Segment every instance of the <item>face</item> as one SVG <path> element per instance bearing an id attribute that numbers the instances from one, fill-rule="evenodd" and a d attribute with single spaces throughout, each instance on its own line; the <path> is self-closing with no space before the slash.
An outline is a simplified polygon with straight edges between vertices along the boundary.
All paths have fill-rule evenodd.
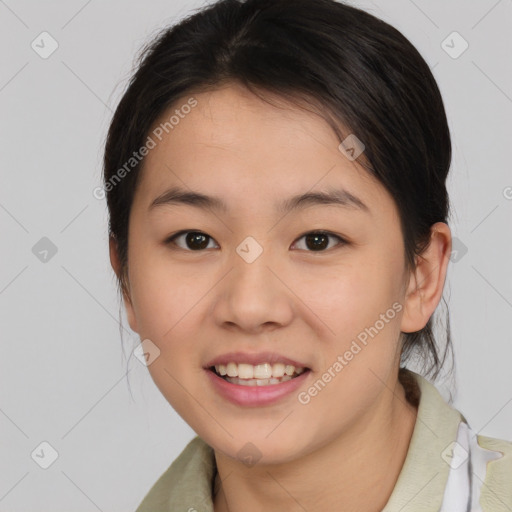
<path id="1" fill-rule="evenodd" d="M 285 462 L 301 457 L 336 439 L 364 420 L 382 398 L 385 384 L 396 381 L 406 279 L 403 243 L 398 213 L 393 199 L 382 186 L 338 149 L 339 141 L 321 116 L 290 106 L 284 110 L 268 104 L 238 86 L 232 85 L 212 92 L 193 95 L 197 103 L 192 109 L 179 107 L 188 103 L 188 96 L 158 121 L 167 121 L 177 108 L 181 113 L 178 123 L 158 138 L 152 135 L 157 145 L 149 151 L 131 211 L 129 228 L 128 273 L 130 300 L 126 304 L 130 326 L 158 355 L 148 366 L 150 374 L 169 403 L 206 442 L 224 454 L 236 458 L 253 449 L 268 462 Z M 185 202 L 164 195 L 171 188 L 219 199 L 225 205 L 190 199 Z M 247 386 L 236 383 L 235 370 L 245 379 L 251 373 L 263 383 L 270 368 L 278 380 L 265 385 Z M 293 203 L 290 198 L 304 194 L 337 192 L 339 201 L 318 202 L 314 197 Z M 306 370 L 286 381 L 278 376 L 284 362 Z M 217 362 L 226 364 L 231 383 L 208 368 Z"/>

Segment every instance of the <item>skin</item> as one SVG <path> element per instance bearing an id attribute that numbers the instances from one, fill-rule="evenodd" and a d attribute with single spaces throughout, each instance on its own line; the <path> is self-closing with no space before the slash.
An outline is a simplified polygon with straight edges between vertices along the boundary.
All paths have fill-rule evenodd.
<path id="1" fill-rule="evenodd" d="M 405 459 L 416 419 L 416 409 L 408 403 L 398 378 L 400 332 L 415 332 L 424 327 L 441 299 L 451 248 L 451 231 L 445 223 L 434 224 L 430 244 L 413 272 L 406 271 L 398 212 L 393 199 L 381 184 L 338 150 L 339 141 L 322 117 L 290 105 L 286 110 L 268 104 L 236 84 L 215 91 L 194 95 L 199 104 L 146 156 L 146 163 L 130 214 L 128 288 L 124 298 L 129 325 L 143 339 L 149 339 L 160 349 L 160 356 L 147 367 L 155 383 L 174 409 L 214 449 L 218 470 L 216 482 L 220 487 L 214 498 L 215 511 L 338 510 L 341 502 L 345 511 L 379 511 L 387 504 Z M 271 406 L 251 407 L 233 405 L 215 392 L 202 366 L 215 356 L 234 350 L 253 352 L 272 350 L 302 362 L 312 370 L 300 391 L 307 390 L 350 346 L 359 333 L 374 323 L 397 301 L 403 308 L 306 406 L 300 403 L 295 392 Z M 296 194 L 330 187 L 347 189 L 369 206 L 369 213 L 353 208 L 317 205 L 285 214 L 274 210 L 274 203 Z M 222 198 L 228 204 L 228 213 L 200 209 L 189 205 L 164 205 L 148 211 L 149 204 L 172 184 Z M 183 229 L 208 234 L 208 249 L 193 251 L 182 236 L 173 247 L 164 240 Z M 329 231 L 347 241 L 330 238 L 328 248 L 317 250 L 306 244 L 304 234 L 320 229 Z M 263 253 L 249 265 L 235 249 L 249 235 L 263 247 Z M 236 455 L 247 442 L 253 443 L 262 455 L 256 465 L 248 468 Z M 109 247 L 112 265 L 119 277 L 120 269 L 114 240 Z M 188 97 L 168 111 L 185 104 Z"/>

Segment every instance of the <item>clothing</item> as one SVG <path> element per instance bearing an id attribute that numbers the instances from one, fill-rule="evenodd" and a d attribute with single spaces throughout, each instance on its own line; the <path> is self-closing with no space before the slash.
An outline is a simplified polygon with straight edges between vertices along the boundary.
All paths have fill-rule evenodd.
<path id="1" fill-rule="evenodd" d="M 478 435 L 469 426 L 464 416 L 445 401 L 434 386 L 422 376 L 409 370 L 401 370 L 401 378 L 407 393 L 408 400 L 418 403 L 418 413 L 406 458 L 393 491 L 382 512 L 512 512 L 512 442 Z M 216 465 L 213 450 L 197 435 L 162 475 L 149 491 L 135 512 L 170 512 L 181 511 L 213 512 L 212 492 L 216 473 Z"/>

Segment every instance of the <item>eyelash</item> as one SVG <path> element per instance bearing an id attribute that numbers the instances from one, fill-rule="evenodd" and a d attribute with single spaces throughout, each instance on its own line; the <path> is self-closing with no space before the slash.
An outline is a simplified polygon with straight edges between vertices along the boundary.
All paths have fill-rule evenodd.
<path id="1" fill-rule="evenodd" d="M 179 247 L 175 242 L 176 239 L 181 236 L 190 233 L 194 233 L 202 235 L 213 241 L 214 239 L 205 233 L 200 231 L 190 230 L 183 230 L 166 239 L 164 243 L 166 245 L 172 245 L 178 247 L 176 248 L 188 252 L 202 252 L 207 249 L 190 250 L 192 249 Z M 323 230 L 317 230 L 313 231 L 307 232 L 300 236 L 297 240 L 299 240 L 309 235 L 324 235 L 329 237 L 338 239 L 339 243 L 335 247 L 341 246 L 348 245 L 348 242 L 343 238 L 331 232 Z M 316 253 L 326 252 L 333 249 L 332 247 L 327 249 L 317 251 L 313 251 L 305 249 L 303 249 L 307 252 Z"/>

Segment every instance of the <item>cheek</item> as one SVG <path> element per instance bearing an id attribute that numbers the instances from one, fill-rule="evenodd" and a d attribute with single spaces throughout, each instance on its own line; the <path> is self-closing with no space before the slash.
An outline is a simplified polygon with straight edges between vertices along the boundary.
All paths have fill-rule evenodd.
<path id="1" fill-rule="evenodd" d="M 393 265 L 388 262 L 374 260 L 363 255 L 356 255 L 352 262 L 326 268 L 310 269 L 295 280 L 294 290 L 310 309 L 329 328 L 326 332 L 339 339 L 345 339 L 355 336 L 364 328 L 374 324 L 399 298 L 399 285 Z M 394 316 L 394 310 L 390 313 Z"/>
<path id="2" fill-rule="evenodd" d="M 169 265 L 165 258 L 157 257 L 147 251 L 133 256 L 131 271 L 131 280 L 134 310 L 137 319 L 138 331 L 141 340 L 149 339 L 158 349 L 158 356 L 148 366 L 149 373 L 162 394 L 180 415 L 189 419 L 190 411 L 194 411 L 197 406 L 190 396 L 200 396 L 200 392 L 197 388 L 197 382 L 203 382 L 203 369 L 198 366 L 198 347 L 192 340 L 197 339 L 198 331 L 201 325 L 195 312 L 199 311 L 200 300 L 208 289 L 200 285 L 197 276 L 189 276 L 176 265 Z"/>
<path id="3" fill-rule="evenodd" d="M 194 304 L 198 301 L 201 286 L 198 286 L 197 276 L 189 275 L 179 266 L 170 264 L 165 257 L 158 251 L 148 249 L 133 254 L 130 266 L 130 281 L 134 308 L 140 335 L 145 337 L 159 339 L 170 337 L 180 326 L 180 319 L 185 318 L 190 314 Z"/>
<path id="4" fill-rule="evenodd" d="M 332 269 L 328 276 L 319 270 L 315 279 L 308 280 L 297 294 L 307 298 L 307 304 L 328 328 L 320 352 L 318 378 L 323 382 L 329 382 L 322 394 L 322 398 L 314 401 L 319 410 L 328 403 L 336 403 L 341 399 L 349 410 L 363 411 L 382 388 L 382 382 L 388 379 L 396 361 L 400 331 L 400 323 L 403 307 L 400 301 L 397 266 L 401 263 L 392 262 L 392 253 L 389 258 L 359 253 L 355 262 Z M 341 419 L 335 411 L 325 412 L 335 422 Z"/>
<path id="5" fill-rule="evenodd" d="M 394 369 L 397 355 L 402 307 L 397 292 L 398 286 L 390 276 L 390 266 L 384 263 L 371 266 L 365 261 L 361 261 L 361 265 L 355 265 L 343 272 L 338 272 L 336 279 L 325 279 L 308 300 L 308 304 L 334 333 L 319 341 L 322 346 L 320 363 L 315 376 L 313 387 L 305 389 L 305 400 L 310 400 L 305 407 L 313 418 L 321 418 L 317 426 L 318 430 L 331 428 L 333 436 L 339 426 L 369 410 L 382 392 Z M 332 406 L 340 403 L 340 407 Z"/>

